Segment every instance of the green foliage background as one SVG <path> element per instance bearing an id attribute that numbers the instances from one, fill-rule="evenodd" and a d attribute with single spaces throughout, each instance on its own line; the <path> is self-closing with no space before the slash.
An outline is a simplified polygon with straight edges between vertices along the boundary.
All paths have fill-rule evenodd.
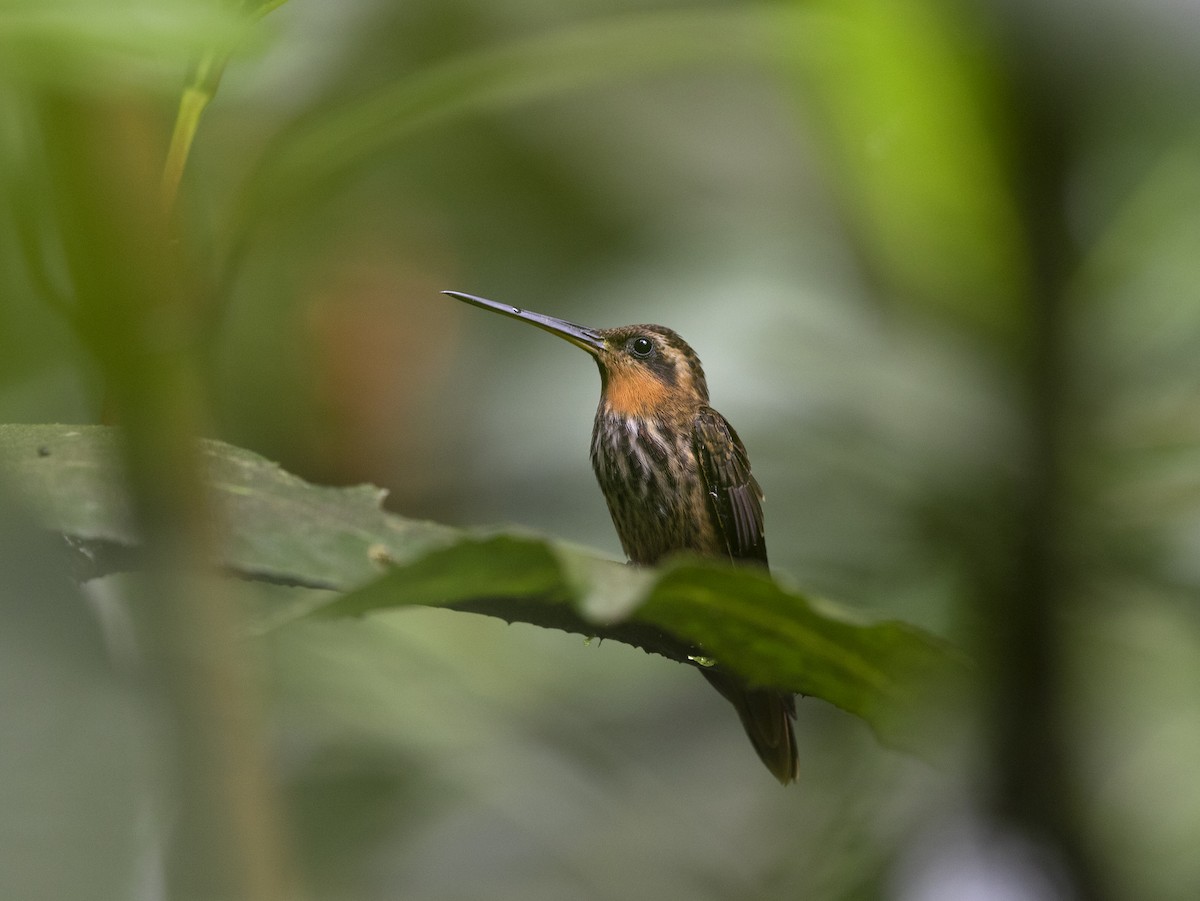
<path id="1" fill-rule="evenodd" d="M 1026 898 L 1192 898 L 1198 871 L 1200 601 L 1200 172 L 1195 35 L 1186 6 L 854 0 L 795 3 L 278 2 L 0 0 L 0 422 L 121 423 L 111 495 L 75 486 L 68 466 L 39 488 L 29 471 L 47 437 L 8 469 L 0 515 L 0 686 L 7 720 L 0 748 L 0 893 L 6 897 L 153 898 L 936 898 L 1007 889 Z M 328 587 L 217 578 L 210 564 L 267 552 L 298 521 L 328 538 L 323 511 L 268 528 L 210 486 L 196 435 L 252 449 L 315 484 L 384 486 L 389 510 L 432 547 L 454 528 L 519 524 L 568 556 L 563 591 L 619 550 L 585 456 L 598 384 L 590 363 L 564 344 L 437 296 L 442 287 L 470 291 L 596 326 L 656 320 L 679 330 L 703 357 L 716 404 L 739 428 L 764 487 L 772 566 L 787 595 L 835 599 L 838 618 L 911 622 L 964 650 L 979 676 L 969 702 L 919 722 L 934 765 L 881 745 L 863 722 L 813 698 L 800 703 L 801 781 L 783 791 L 759 768 L 727 706 L 688 668 L 617 643 L 439 609 L 380 610 L 358 619 L 303 615 L 328 603 Z M 661 577 L 688 582 L 682 608 L 645 608 L 678 623 L 730 574 L 682 565 Z M 67 574 L 127 569 L 96 537 L 128 549 L 138 535 L 137 572 L 76 583 Z M 71 528 L 111 510 L 114 496 L 128 517 L 101 537 Z M 468 550 L 437 576 L 454 584 L 484 558 Z M 283 549 L 287 573 L 315 543 Z M 339 494 L 373 511 L 374 492 Z M 548 547 L 522 532 L 511 547 Z"/>

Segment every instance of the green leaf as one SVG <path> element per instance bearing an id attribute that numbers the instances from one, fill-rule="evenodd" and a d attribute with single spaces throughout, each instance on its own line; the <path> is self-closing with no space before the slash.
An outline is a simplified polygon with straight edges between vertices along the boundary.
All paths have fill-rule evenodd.
<path id="1" fill-rule="evenodd" d="M 866 623 L 826 601 L 816 602 L 783 588 L 765 572 L 682 556 L 660 570 L 641 570 L 597 559 L 542 540 L 497 535 L 487 539 L 463 539 L 330 604 L 320 612 L 325 616 L 355 615 L 409 605 L 443 606 L 621 642 L 685 663 L 703 653 L 753 682 L 786 688 L 807 696 L 818 697 L 866 720 L 884 743 L 925 754 L 931 751 L 917 712 L 932 705 L 932 691 L 951 693 L 965 686 L 969 667 L 964 657 L 947 643 L 915 627 L 899 622 Z M 626 614 L 596 616 L 597 593 Z M 567 570 L 589 573 L 585 583 L 569 581 Z"/>
<path id="2" fill-rule="evenodd" d="M 783 588 L 765 572 L 733 568 L 706 561 L 668 568 L 638 611 L 639 619 L 690 637 L 714 657 L 751 681 L 788 687 L 800 694 L 819 697 L 867 721 L 885 744 L 927 752 L 929 739 L 918 732 L 923 727 L 915 712 L 931 703 L 933 691 L 962 689 L 969 669 L 965 657 L 944 642 L 911 625 L 896 621 L 866 622 L 829 602 L 812 600 Z"/>
<path id="3" fill-rule="evenodd" d="M 293 585 L 340 590 L 351 589 L 383 573 L 390 562 L 404 562 L 455 539 L 455 531 L 434 524 L 413 522 L 385 513 L 380 506 L 385 492 L 373 486 L 334 488 L 311 485 L 255 454 L 219 442 L 205 441 L 202 445 L 224 535 L 223 564 L 240 575 Z M 137 542 L 122 485 L 117 430 L 99 426 L 0 425 L 0 463 L 12 484 L 25 491 L 50 525 L 102 552 L 135 548 Z"/>
<path id="4" fill-rule="evenodd" d="M 632 568 L 565 544 L 517 534 L 471 534 L 395 516 L 381 510 L 382 491 L 373 487 L 333 488 L 310 485 L 255 454 L 217 442 L 204 441 L 203 448 L 226 540 L 221 563 L 240 576 L 327 590 L 308 594 L 295 615 L 352 616 L 412 605 L 438 606 L 623 642 L 681 662 L 708 655 L 753 682 L 818 697 L 866 720 L 885 743 L 925 753 L 931 750 L 917 714 L 932 701 L 932 688 L 964 687 L 969 669 L 962 657 L 942 641 L 914 627 L 894 622 L 867 623 L 827 602 L 817 602 L 782 586 L 763 571 L 681 556 L 660 569 Z M 115 431 L 101 426 L 0 426 L 0 466 L 54 528 L 91 548 L 93 575 L 130 562 L 110 551 L 136 548 L 121 487 Z"/>

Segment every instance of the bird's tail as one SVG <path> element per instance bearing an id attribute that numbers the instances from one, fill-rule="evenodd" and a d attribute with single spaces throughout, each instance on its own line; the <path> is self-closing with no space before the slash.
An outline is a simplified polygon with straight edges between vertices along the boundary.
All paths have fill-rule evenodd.
<path id="1" fill-rule="evenodd" d="M 773 775 L 784 785 L 795 779 L 797 774 L 797 751 L 793 727 L 795 715 L 795 695 L 783 691 L 750 687 L 740 678 L 715 666 L 698 668 L 712 686 L 734 706 L 756 752 Z"/>

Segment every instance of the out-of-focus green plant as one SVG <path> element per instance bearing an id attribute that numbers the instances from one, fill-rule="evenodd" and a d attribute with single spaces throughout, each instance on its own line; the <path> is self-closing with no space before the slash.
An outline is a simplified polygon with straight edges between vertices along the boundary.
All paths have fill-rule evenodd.
<path id="1" fill-rule="evenodd" d="M 158 143 L 146 134 L 138 108 L 150 99 L 138 70 L 178 60 L 180 51 L 201 49 L 235 24 L 237 17 L 193 3 L 128 3 L 102 9 L 93 4 L 52 3 L 15 7 L 5 19 L 14 62 L 9 72 L 25 130 L 16 149 L 36 178 L 36 190 L 25 189 L 16 229 L 25 241 L 27 271 L 46 288 L 87 355 L 88 371 L 97 378 L 108 416 L 122 424 L 120 454 L 132 528 L 143 537 L 145 580 L 130 598 L 131 629 L 148 686 L 145 701 L 160 713 L 155 727 L 167 733 L 159 759 L 146 755 L 146 815 L 157 829 L 171 818 L 180 837 L 163 881 L 172 895 L 215 894 L 280 899 L 293 896 L 293 883 L 283 847 L 262 734 L 256 684 L 238 647 L 238 616 L 210 565 L 218 542 L 195 441 L 207 416 L 196 315 L 198 285 L 190 268 L 190 251 L 171 219 L 171 169 L 165 178 Z M 94 821 L 92 827 L 135 838 L 137 821 L 131 813 L 117 822 Z M 123 861 L 127 886 L 137 878 L 132 854 Z M 50 847 L 41 862 L 50 877 Z"/>
<path id="2" fill-rule="evenodd" d="M 218 44 L 205 50 L 193 64 L 183 89 L 163 169 L 162 194 L 164 209 L 174 210 L 180 184 L 203 113 L 217 92 L 223 71 L 236 46 Z M 283 5 L 288 0 L 242 0 L 241 6 L 248 18 L 256 19 Z"/>
<path id="3" fill-rule="evenodd" d="M 1005 135 L 1013 123 L 1004 106 L 994 61 L 978 33 L 972 30 L 966 9 L 930 0 L 825 0 L 792 6 L 796 14 L 779 33 L 798 86 L 825 119 L 824 130 L 851 226 L 856 229 L 881 292 L 896 302 L 976 331 L 989 341 L 1013 343 L 1027 325 L 1028 264 L 1021 243 L 1019 213 L 1009 184 L 1012 148 Z M 813 22 L 821 23 L 825 40 L 814 53 Z"/>

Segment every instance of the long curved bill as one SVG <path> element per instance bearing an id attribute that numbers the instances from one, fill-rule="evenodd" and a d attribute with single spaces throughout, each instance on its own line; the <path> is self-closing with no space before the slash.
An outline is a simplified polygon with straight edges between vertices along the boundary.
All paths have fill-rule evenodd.
<path id="1" fill-rule="evenodd" d="M 442 293 L 469 304 L 529 323 L 558 336 L 595 356 L 605 347 L 604 336 L 597 330 L 585 327 L 563 320 L 468 294 L 452 291 L 443 291 Z"/>

